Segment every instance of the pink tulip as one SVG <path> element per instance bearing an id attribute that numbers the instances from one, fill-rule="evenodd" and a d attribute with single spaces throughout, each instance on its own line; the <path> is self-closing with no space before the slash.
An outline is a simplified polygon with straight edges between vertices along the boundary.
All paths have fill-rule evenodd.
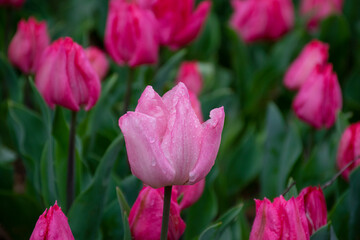
<path id="1" fill-rule="evenodd" d="M 309 228 L 309 231 L 310 235 L 323 226 L 326 225 L 327 221 L 327 211 L 325 198 L 322 189 L 319 187 L 310 187 L 312 186 L 304 188 L 300 193 L 299 196 L 302 196 L 304 200 L 304 206 Z"/>
<path id="2" fill-rule="evenodd" d="M 293 103 L 293 108 L 296 115 L 301 119 L 316 128 L 324 127 L 328 128 L 332 126 L 336 120 L 337 114 L 342 106 L 342 96 L 341 91 L 336 74 L 333 71 L 331 64 L 327 64 L 323 65 L 317 65 L 306 81 L 302 86 Z"/>
<path id="3" fill-rule="evenodd" d="M 154 189 L 150 187 L 144 187 L 139 194 L 130 212 L 129 217 L 129 224 L 133 239 L 136 240 L 141 240 L 145 239 L 150 240 L 159 240 L 160 238 L 162 221 L 163 207 L 164 188 Z M 177 202 L 177 191 L 173 189 L 171 198 L 170 207 L 170 213 L 168 233 L 168 240 L 178 240 L 184 232 L 185 228 L 185 224 L 180 215 L 180 208 Z"/>
<path id="4" fill-rule="evenodd" d="M 6 6 L 10 6 L 17 7 L 17 8 L 22 6 L 24 4 L 25 0 L 0 0 L 0 6 L 2 5 Z"/>
<path id="5" fill-rule="evenodd" d="M 44 212 L 39 218 L 34 229 L 30 238 L 30 240 L 74 240 L 74 238 L 68 223 L 67 217 L 64 214 L 61 209 L 55 201 L 55 204 L 47 210 L 47 208 Z"/>
<path id="6" fill-rule="evenodd" d="M 77 112 L 83 104 L 86 110 L 88 110 L 94 106 L 97 101 L 100 94 L 101 88 L 99 77 L 91 65 L 82 47 L 76 43 L 71 38 L 67 37 L 65 38 L 61 38 L 51 44 L 43 53 L 36 74 L 36 86 L 49 106 L 52 108 L 57 104 Z"/>
<path id="7" fill-rule="evenodd" d="M 139 7 L 137 3 L 131 1 L 129 2 L 122 0 L 111 0 L 109 4 L 109 9 L 106 26 L 105 35 L 105 45 L 108 52 L 117 64 L 122 65 L 127 64 L 133 67 L 144 64 L 152 64 L 157 62 L 158 56 L 159 38 L 158 34 L 159 30 L 155 16 L 150 10 Z"/>
<path id="8" fill-rule="evenodd" d="M 191 105 L 194 110 L 196 115 L 201 123 L 204 123 L 203 116 L 201 108 L 201 104 L 196 94 L 195 94 L 189 90 L 188 92 Z"/>
<path id="9" fill-rule="evenodd" d="M 192 185 L 204 178 L 213 166 L 219 148 L 225 115 L 223 107 L 214 109 L 210 113 L 210 119 L 203 123 L 201 123 L 194 110 L 190 102 L 188 90 L 184 84 L 181 82 L 161 98 L 150 85 L 145 89 L 138 102 L 135 112 L 128 112 L 119 119 L 119 125 L 124 135 L 129 163 L 133 174 L 141 180 L 147 185 L 157 188 L 173 185 Z"/>
<path id="10" fill-rule="evenodd" d="M 305 46 L 300 54 L 291 65 L 287 71 L 284 80 L 284 85 L 288 88 L 292 90 L 299 89 L 314 69 L 318 64 L 325 64 L 328 59 L 328 53 L 329 45 L 317 40 L 313 40 Z"/>
<path id="11" fill-rule="evenodd" d="M 17 31 L 15 35 L 11 41 L 8 50 L 8 54 L 10 62 L 16 66 L 22 71 L 27 74 L 35 72 L 40 57 L 45 48 L 49 45 L 50 39 L 48 35 L 46 22 L 37 22 L 35 18 L 30 17 L 28 21 L 22 20 L 18 23 Z"/>
<path id="12" fill-rule="evenodd" d="M 91 64 L 101 80 L 103 80 L 107 73 L 109 68 L 109 64 L 107 59 L 105 53 L 98 48 L 96 47 L 90 47 L 84 50 Z"/>
<path id="13" fill-rule="evenodd" d="M 196 94 L 197 95 L 199 95 L 203 85 L 203 81 L 202 76 L 199 70 L 197 62 L 193 61 L 194 62 L 184 62 L 180 67 L 180 69 L 178 73 L 176 82 L 179 83 L 179 82 L 183 82 L 189 90 Z"/>
<path id="14" fill-rule="evenodd" d="M 260 40 L 268 40 L 266 39 L 274 40 L 280 37 L 292 28 L 294 20 L 294 8 L 291 0 L 233 0 L 232 3 L 234 10 L 233 16 L 230 21 L 231 25 L 245 42 L 249 43 Z"/>
<path id="15" fill-rule="evenodd" d="M 360 165 L 360 122 L 350 125 L 343 133 L 339 144 L 337 155 L 337 165 L 340 170 L 350 164 L 350 166 L 343 171 L 342 175 L 348 182 L 351 171 L 355 168 Z M 349 163 L 355 160 L 355 162 L 351 164 Z"/>
<path id="16" fill-rule="evenodd" d="M 161 44 L 169 46 L 173 49 L 177 49 L 182 47 L 188 44 L 195 39 L 198 35 L 201 29 L 210 10 L 211 5 L 211 1 L 205 1 L 201 2 L 195 11 L 193 10 L 194 6 L 194 0 L 156 0 L 152 7 L 154 13 L 159 22 L 159 26 L 161 37 Z"/>
<path id="17" fill-rule="evenodd" d="M 319 24 L 320 21 L 333 14 L 337 14 L 341 13 L 343 2 L 343 0 L 303 0 L 301 1 L 300 10 L 300 14 L 306 18 L 307 20 L 307 25 L 310 30 L 312 30 L 316 29 Z"/>
<path id="18" fill-rule="evenodd" d="M 189 207 L 199 200 L 203 192 L 205 184 L 205 179 L 202 180 L 193 185 L 184 185 L 174 186 L 174 187 L 177 191 L 179 196 L 183 195 L 182 196 L 182 199 L 180 203 L 180 209 L 182 210 Z"/>

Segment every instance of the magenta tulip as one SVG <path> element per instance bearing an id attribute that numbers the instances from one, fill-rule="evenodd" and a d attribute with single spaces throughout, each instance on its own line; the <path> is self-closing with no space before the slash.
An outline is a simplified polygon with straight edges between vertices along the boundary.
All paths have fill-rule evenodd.
<path id="1" fill-rule="evenodd" d="M 34 17 L 30 17 L 27 22 L 25 20 L 21 20 L 18 24 L 17 32 L 11 41 L 8 50 L 8 54 L 10 62 L 16 66 L 22 71 L 27 74 L 34 73 L 38 64 L 40 57 L 44 50 L 50 43 L 50 39 L 48 35 L 46 22 L 42 21 L 38 23 Z"/>
<path id="2" fill-rule="evenodd" d="M 99 77 L 91 65 L 82 47 L 76 43 L 71 38 L 68 37 L 59 39 L 51 44 L 43 53 L 36 73 L 36 86 L 49 106 L 53 108 L 55 104 L 57 104 L 77 112 L 83 105 L 87 111 L 88 110 L 93 107 L 97 101 L 100 94 L 101 88 Z"/>
<path id="3" fill-rule="evenodd" d="M 55 201 L 55 204 L 47 210 L 47 208 L 44 212 L 39 218 L 34 229 L 30 238 L 30 240 L 74 240 L 74 238 L 69 225 L 67 218 Z"/>
<path id="4" fill-rule="evenodd" d="M 150 187 L 144 187 L 139 194 L 130 212 L 129 217 L 129 224 L 133 239 L 136 240 L 141 240 L 145 239 L 150 240 L 159 240 L 161 231 L 163 207 L 164 188 L 154 189 Z M 168 233 L 168 240 L 178 240 L 184 232 L 185 228 L 185 224 L 180 215 L 180 208 L 177 202 L 177 191 L 173 188 L 171 197 L 170 208 L 170 213 Z"/>
<path id="5" fill-rule="evenodd" d="M 313 40 L 305 46 L 300 54 L 291 65 L 287 71 L 284 80 L 284 85 L 288 88 L 292 90 L 299 89 L 315 68 L 319 64 L 325 64 L 328 59 L 328 53 L 329 45 L 317 40 Z"/>
<path id="6" fill-rule="evenodd" d="M 203 82 L 202 76 L 199 70 L 197 62 L 193 61 L 194 62 L 184 62 L 180 67 L 180 69 L 178 73 L 176 83 L 182 82 L 185 84 L 189 91 L 191 91 L 197 95 L 199 95 L 200 91 L 202 90 Z"/>
<path id="7" fill-rule="evenodd" d="M 202 180 L 193 185 L 184 185 L 174 186 L 177 191 L 178 195 L 178 196 L 182 196 L 180 204 L 180 209 L 182 210 L 189 207 L 199 200 L 203 192 L 205 184 L 205 179 Z"/>
<path id="8" fill-rule="evenodd" d="M 25 0 L 0 0 L 0 6 L 9 6 L 16 7 L 16 8 L 20 7 L 24 4 Z"/>
<path id="9" fill-rule="evenodd" d="M 103 51 L 96 47 L 90 47 L 84 50 L 89 60 L 95 71 L 98 75 L 101 81 L 102 80 L 103 80 L 107 73 L 109 68 L 109 64 L 105 54 Z"/>
<path id="10" fill-rule="evenodd" d="M 223 107 L 214 109 L 210 112 L 210 119 L 203 123 L 201 123 L 194 110 L 190 102 L 188 90 L 183 83 L 180 83 L 161 97 L 149 86 L 145 89 L 138 102 L 135 112 L 128 112 L 119 119 L 119 125 L 124 135 L 129 163 L 133 174 L 141 180 L 147 185 L 157 188 L 173 185 L 191 185 L 203 179 L 208 174 L 214 163 L 219 148 L 224 121 L 225 116 Z"/>

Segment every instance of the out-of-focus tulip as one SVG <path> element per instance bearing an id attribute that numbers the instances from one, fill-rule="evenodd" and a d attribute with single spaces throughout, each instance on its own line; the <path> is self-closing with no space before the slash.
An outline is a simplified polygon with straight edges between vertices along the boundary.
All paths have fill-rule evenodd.
<path id="1" fill-rule="evenodd" d="M 133 67 L 144 64 L 151 64 L 156 63 L 158 58 L 159 38 L 159 28 L 155 16 L 150 10 L 139 7 L 137 3 L 133 2 L 129 2 L 122 0 L 111 0 L 109 4 L 109 9 L 106 26 L 105 35 L 105 46 L 108 52 L 115 62 L 121 65 L 127 64 Z"/>
<path id="2" fill-rule="evenodd" d="M 284 85 L 288 88 L 294 90 L 300 88 L 301 86 L 309 76 L 314 69 L 318 64 L 325 64 L 328 59 L 328 51 L 329 47 L 328 44 L 322 42 L 317 40 L 313 40 L 305 46 L 300 54 L 291 65 L 287 71 L 284 80 Z"/>
<path id="3" fill-rule="evenodd" d="M 164 188 L 154 189 L 150 187 L 144 187 L 139 194 L 130 212 L 129 217 L 129 225 L 131 230 L 132 236 L 134 240 L 141 240 L 145 239 L 150 240 L 159 240 L 160 238 L 162 221 L 163 206 Z M 171 198 L 170 207 L 170 213 L 168 233 L 168 240 L 178 240 L 184 232 L 185 228 L 185 224 L 180 215 L 180 208 L 177 202 L 177 191 L 173 189 Z"/>
<path id="4" fill-rule="evenodd" d="M 350 165 L 347 169 L 342 172 L 342 176 L 347 180 L 349 180 L 349 176 L 351 172 L 355 167 L 360 165 L 360 123 L 351 124 L 343 133 L 339 144 L 337 156 L 337 165 L 339 169 L 342 169 L 355 159 L 355 162 Z"/>
<path id="5" fill-rule="evenodd" d="M 324 65 L 317 65 L 308 78 L 302 86 L 293 103 L 293 108 L 296 115 L 301 119 L 316 128 L 324 127 L 328 128 L 332 126 L 336 120 L 337 114 L 342 106 L 342 96 L 340 87 L 338 81 L 337 76 L 333 71 L 331 64 L 326 64 Z"/>
<path id="6" fill-rule="evenodd" d="M 42 215 L 40 216 L 32 233 L 30 240 L 74 240 L 74 238 L 69 225 L 67 218 L 55 201 L 55 204 L 49 208 L 49 210 L 46 209 Z"/>
<path id="7" fill-rule="evenodd" d="M 188 93 L 189 93 L 189 97 L 191 105 L 192 106 L 194 110 L 196 115 L 201 123 L 203 123 L 203 116 L 201 108 L 201 104 L 196 94 L 195 94 L 189 90 Z"/>
<path id="8" fill-rule="evenodd" d="M 230 21 L 231 25 L 245 42 L 249 43 L 260 40 L 274 40 L 280 37 L 292 28 L 294 20 L 294 8 L 291 0 L 233 0 L 232 3 L 234 10 L 233 16 Z"/>
<path id="9" fill-rule="evenodd" d="M 182 47 L 186 45 L 196 38 L 200 31 L 210 10 L 211 5 L 211 1 L 205 1 L 201 2 L 195 11 L 193 10 L 194 6 L 194 0 L 184 0 L 180 1 L 176 0 L 156 0 L 152 7 L 154 13 L 159 22 L 159 26 L 161 37 L 161 44 L 169 46 L 173 49 L 177 49 Z"/>
<path id="10" fill-rule="evenodd" d="M 21 20 L 18 24 L 17 32 L 11 41 L 8 50 L 8 54 L 10 62 L 16 66 L 22 71 L 27 74 L 35 72 L 40 57 L 45 48 L 49 45 L 50 39 L 48 35 L 46 21 L 37 22 L 34 17 L 30 17 L 27 22 L 25 20 Z"/>
<path id="11" fill-rule="evenodd" d="M 312 234 L 321 227 L 327 224 L 327 211 L 325 198 L 322 189 L 319 187 L 310 187 L 312 186 L 304 188 L 300 193 L 299 196 L 303 196 L 304 202 L 305 211 L 308 222 L 309 231 L 310 235 Z"/>
<path id="12" fill-rule="evenodd" d="M 182 194 L 182 198 L 180 204 L 180 209 L 182 210 L 189 207 L 199 200 L 203 192 L 205 184 L 205 179 L 202 180 L 193 185 L 181 185 L 175 186 L 173 187 L 177 190 L 178 196 L 181 196 Z"/>
<path id="13" fill-rule="evenodd" d="M 91 64 L 101 80 L 103 80 L 107 73 L 109 68 L 109 64 L 107 59 L 105 53 L 98 48 L 96 47 L 90 47 L 84 50 Z"/>
<path id="14" fill-rule="evenodd" d="M 100 94 L 101 88 L 99 77 L 90 63 L 82 47 L 76 43 L 71 38 L 67 37 L 65 38 L 61 38 L 51 44 L 44 52 L 40 60 L 38 68 L 36 72 L 36 86 L 49 106 L 52 107 L 57 104 L 62 106 L 77 112 L 81 106 L 85 106 L 85 110 L 92 108 L 97 101 Z"/>
<path id="15" fill-rule="evenodd" d="M 128 112 L 119 119 L 119 125 L 124 135 L 129 163 L 133 174 L 146 184 L 155 188 L 173 185 L 191 185 L 203 179 L 208 174 L 214 163 L 219 148 L 225 115 L 223 107 L 213 109 L 210 113 L 210 119 L 203 123 L 201 123 L 194 110 L 190 102 L 188 90 L 184 84 L 181 82 L 161 98 L 150 85 L 145 89 L 138 102 L 135 112 Z"/>
<path id="16" fill-rule="evenodd" d="M 25 0 L 0 0 L 0 6 L 2 5 L 7 6 L 20 7 L 24 4 Z"/>
<path id="17" fill-rule="evenodd" d="M 307 25 L 310 30 L 312 30 L 316 29 L 320 21 L 333 14 L 337 14 L 341 12 L 343 3 L 343 0 L 303 0 L 301 1 L 300 10 L 300 14 L 306 18 L 307 20 Z"/>
<path id="18" fill-rule="evenodd" d="M 178 73 L 176 82 L 179 83 L 179 82 L 183 82 L 189 90 L 198 95 L 202 89 L 203 83 L 202 75 L 201 74 L 198 68 L 198 63 L 193 61 L 191 62 L 184 62 L 180 67 L 180 69 Z"/>

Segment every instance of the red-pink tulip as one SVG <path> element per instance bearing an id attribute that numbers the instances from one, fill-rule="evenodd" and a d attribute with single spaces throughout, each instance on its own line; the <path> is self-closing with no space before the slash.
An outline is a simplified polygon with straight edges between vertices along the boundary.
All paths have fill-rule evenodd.
<path id="1" fill-rule="evenodd" d="M 96 47 L 90 47 L 84 50 L 91 64 L 101 80 L 103 80 L 107 73 L 109 68 L 109 64 L 105 54 L 103 51 Z"/>
<path id="2" fill-rule="evenodd" d="M 213 166 L 219 148 L 224 121 L 225 116 L 223 107 L 214 109 L 210 113 L 210 119 L 203 123 L 201 123 L 194 110 L 191 104 L 188 91 L 185 85 L 181 82 L 161 98 L 150 85 L 145 89 L 138 102 L 135 112 L 128 112 L 119 119 L 119 125 L 124 135 L 129 163 L 133 174 L 146 184 L 155 188 L 173 185 L 192 185 L 204 178 Z"/>
<path id="3" fill-rule="evenodd" d="M 67 218 L 55 201 L 55 204 L 47 210 L 47 208 L 44 212 L 39 218 L 34 229 L 30 238 L 30 240 L 74 240 L 74 238 L 69 225 Z"/>
<path id="4" fill-rule="evenodd" d="M 129 224 L 133 239 L 136 240 L 141 240 L 145 239 L 150 240 L 159 240 L 160 238 L 162 221 L 163 207 L 164 188 L 154 189 L 150 187 L 144 187 L 139 194 L 130 212 L 129 217 Z M 184 232 L 185 228 L 185 224 L 180 215 L 180 208 L 177 202 L 177 191 L 173 189 L 171 198 L 170 207 L 170 213 L 168 233 L 168 240 L 178 240 Z"/>
<path id="5" fill-rule="evenodd" d="M 191 62 L 184 62 L 180 67 L 180 69 L 178 73 L 176 82 L 179 83 L 179 82 L 183 82 L 189 90 L 198 95 L 202 89 L 203 83 L 202 75 L 201 74 L 198 67 L 198 63 L 193 61 Z"/>
<path id="6" fill-rule="evenodd" d="M 306 81 L 302 86 L 293 103 L 293 108 L 296 115 L 301 119 L 316 128 L 324 127 L 328 128 L 332 126 L 336 120 L 337 114 L 342 106 L 342 96 L 340 87 L 338 81 L 337 76 L 333 71 L 331 64 L 326 64 L 324 65 L 317 65 Z"/>
<path id="7" fill-rule="evenodd" d="M 232 3 L 234 10 L 233 16 L 230 21 L 231 25 L 237 32 L 244 41 L 248 43 L 260 40 L 274 40 L 280 37 L 292 28 L 294 20 L 294 8 L 291 0 L 233 0 Z"/>
<path id="8" fill-rule="evenodd" d="M 10 62 L 16 66 L 22 71 L 27 74 L 35 72 L 40 57 L 45 48 L 49 45 L 50 39 L 48 35 L 46 21 L 37 22 L 34 17 L 30 17 L 27 22 L 25 20 L 21 20 L 18 24 L 17 32 L 11 41 L 8 50 L 8 54 Z"/>
<path id="9" fill-rule="evenodd" d="M 181 185 L 175 186 L 173 187 L 177 190 L 178 196 L 182 196 L 182 198 L 180 204 L 180 209 L 182 210 L 189 207 L 199 200 L 203 192 L 205 184 L 205 179 L 202 180 L 193 185 Z"/>
<path id="10" fill-rule="evenodd" d="M 196 94 L 195 94 L 189 90 L 188 93 L 189 93 L 189 97 L 191 105 L 192 106 L 194 110 L 196 115 L 201 123 L 203 123 L 203 116 L 201 108 L 201 104 Z"/>
<path id="11" fill-rule="evenodd" d="M 151 64 L 156 63 L 158 58 L 159 38 L 158 32 L 159 32 L 158 24 L 154 15 L 150 10 L 139 7 L 138 4 L 132 1 L 128 2 L 123 0 L 111 0 L 109 4 L 109 9 L 106 26 L 105 35 L 105 45 L 108 52 L 115 62 L 121 65 L 127 64 L 133 67 L 144 64 Z"/>
<path id="12" fill-rule="evenodd" d="M 0 0 L 0 6 L 2 5 L 7 6 L 20 7 L 24 4 L 25 0 Z"/>
<path id="13" fill-rule="evenodd" d="M 325 64 L 328 59 L 328 53 L 329 45 L 317 40 L 313 40 L 305 46 L 300 54 L 291 65 L 287 71 L 284 80 L 284 85 L 288 88 L 294 90 L 299 89 L 314 69 L 318 64 Z"/>
<path id="14" fill-rule="evenodd" d="M 349 176 L 351 172 L 355 167 L 360 165 L 360 122 L 350 125 L 343 133 L 339 144 L 337 155 L 337 165 L 340 170 L 347 166 L 349 164 L 351 165 L 342 172 L 342 176 L 347 180 L 349 180 Z M 351 164 L 350 163 L 353 161 L 355 161 Z"/>
<path id="15" fill-rule="evenodd" d="M 76 43 L 71 38 L 67 37 L 65 38 L 61 38 L 51 44 L 43 53 L 36 73 L 36 86 L 49 106 L 52 107 L 57 104 L 62 106 L 77 112 L 81 106 L 85 106 L 85 110 L 92 108 L 97 101 L 100 94 L 101 88 L 99 77 L 91 65 L 82 47 Z"/>
<path id="16" fill-rule="evenodd" d="M 321 227 L 327 224 L 327 211 L 325 198 L 322 189 L 319 187 L 310 187 L 312 186 L 304 188 L 300 193 L 299 196 L 302 196 L 304 200 L 304 204 L 306 216 L 308 221 L 309 231 L 310 235 L 312 234 Z"/>

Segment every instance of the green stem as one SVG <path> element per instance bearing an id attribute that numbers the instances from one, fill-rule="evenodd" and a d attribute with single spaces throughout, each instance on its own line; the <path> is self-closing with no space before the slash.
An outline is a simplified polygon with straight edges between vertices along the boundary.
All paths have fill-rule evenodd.
<path id="1" fill-rule="evenodd" d="M 124 103 L 124 107 L 123 114 L 125 114 L 128 110 L 130 104 L 131 98 L 132 89 L 132 85 L 134 73 L 135 68 L 129 68 L 129 71 L 127 81 L 127 86 L 125 96 Z"/>
<path id="2" fill-rule="evenodd" d="M 163 214 L 162 223 L 161 236 L 160 240 L 167 240 L 168 230 L 169 219 L 171 196 L 172 190 L 172 186 L 166 186 L 164 189 L 164 195 Z"/>
<path id="3" fill-rule="evenodd" d="M 67 182 L 67 210 L 69 210 L 74 200 L 75 184 L 74 185 L 75 174 L 75 170 L 74 172 L 75 166 L 75 160 L 74 162 L 75 156 L 75 143 L 76 123 L 77 111 L 72 111 L 71 120 L 70 132 L 69 139 L 68 161 Z"/>

